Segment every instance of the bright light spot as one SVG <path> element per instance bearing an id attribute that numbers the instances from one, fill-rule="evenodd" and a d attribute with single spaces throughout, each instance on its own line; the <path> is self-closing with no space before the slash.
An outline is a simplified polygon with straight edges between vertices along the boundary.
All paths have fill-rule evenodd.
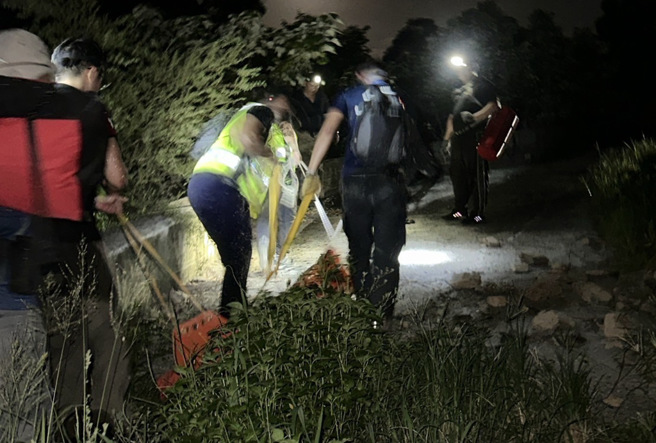
<path id="1" fill-rule="evenodd" d="M 207 249 L 207 256 L 211 258 L 212 257 L 216 254 L 216 246 L 212 239 L 209 236 L 207 232 L 205 232 L 204 235 L 204 243 Z"/>
<path id="2" fill-rule="evenodd" d="M 319 75 L 315 75 L 312 80 L 313 82 L 317 84 L 321 84 L 322 82 L 322 77 Z"/>
<path id="3" fill-rule="evenodd" d="M 446 253 L 447 252 L 423 249 L 411 249 L 407 250 L 403 250 L 400 254 L 399 261 L 402 265 L 435 265 L 445 263 L 452 261 L 451 257 Z"/>
<path id="4" fill-rule="evenodd" d="M 450 60 L 451 64 L 457 67 L 465 67 L 467 66 L 464 60 L 461 56 L 453 56 Z"/>

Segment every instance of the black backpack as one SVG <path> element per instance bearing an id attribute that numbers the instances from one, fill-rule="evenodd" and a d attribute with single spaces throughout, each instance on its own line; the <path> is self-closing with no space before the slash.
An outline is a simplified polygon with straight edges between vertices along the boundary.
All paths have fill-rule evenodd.
<path id="1" fill-rule="evenodd" d="M 362 95 L 363 100 L 356 108 L 356 122 L 350 148 L 367 169 L 381 170 L 392 164 L 401 164 L 405 157 L 406 129 L 406 111 L 398 95 L 388 85 L 376 86 L 370 84 Z"/>

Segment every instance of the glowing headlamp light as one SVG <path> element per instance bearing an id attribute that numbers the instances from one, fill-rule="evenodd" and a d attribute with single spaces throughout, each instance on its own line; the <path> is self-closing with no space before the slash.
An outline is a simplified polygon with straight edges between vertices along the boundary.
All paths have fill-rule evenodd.
<path id="1" fill-rule="evenodd" d="M 467 67 L 467 65 L 464 61 L 464 59 L 460 56 L 452 56 L 450 60 L 451 64 L 457 67 Z"/>

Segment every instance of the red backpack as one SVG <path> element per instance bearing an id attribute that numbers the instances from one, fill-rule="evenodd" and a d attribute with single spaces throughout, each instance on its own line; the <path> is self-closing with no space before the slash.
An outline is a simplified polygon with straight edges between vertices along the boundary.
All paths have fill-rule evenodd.
<path id="1" fill-rule="evenodd" d="M 496 160 L 502 155 L 516 128 L 519 122 L 519 118 L 514 110 L 507 105 L 501 107 L 497 112 L 492 115 L 488 122 L 477 147 L 478 153 L 483 159 L 490 161 Z"/>

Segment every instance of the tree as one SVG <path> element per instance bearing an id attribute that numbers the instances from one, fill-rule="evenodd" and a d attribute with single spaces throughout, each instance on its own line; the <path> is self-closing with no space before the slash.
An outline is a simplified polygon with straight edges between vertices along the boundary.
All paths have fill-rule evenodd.
<path id="1" fill-rule="evenodd" d="M 614 112 L 608 115 L 605 123 L 615 128 L 616 134 L 626 134 L 633 138 L 656 135 L 656 110 L 653 105 L 656 95 L 652 88 L 647 86 L 653 84 L 649 42 L 652 42 L 656 31 L 656 3 L 649 0 L 603 0 L 601 4 L 603 15 L 596 21 L 596 29 L 600 39 L 606 45 L 607 55 L 603 64 L 603 70 L 608 77 L 608 89 L 599 92 L 604 96 Z M 618 142 L 625 137 L 620 136 L 614 141 Z"/>
<path id="2" fill-rule="evenodd" d="M 14 8 L 33 25 L 32 30 L 53 46 L 69 36 L 86 35 L 96 39 L 108 53 L 109 63 L 107 78 L 112 85 L 102 92 L 103 100 L 107 103 L 117 127 L 124 156 L 130 172 L 131 184 L 128 194 L 131 212 L 147 213 L 159 211 L 154 202 L 166 203 L 184 195 L 194 161 L 187 155 L 203 123 L 224 107 L 239 105 L 247 99 L 253 90 L 269 83 L 293 81 L 300 68 L 324 59 L 337 43 L 339 22 L 336 16 L 299 16 L 296 21 L 276 31 L 266 27 L 257 13 L 244 13 L 230 17 L 224 24 L 216 23 L 208 15 L 168 18 L 155 9 L 139 6 L 129 14 L 114 18 L 102 13 L 96 0 L 54 0 L 42 3 L 37 0 L 11 0 Z"/>

